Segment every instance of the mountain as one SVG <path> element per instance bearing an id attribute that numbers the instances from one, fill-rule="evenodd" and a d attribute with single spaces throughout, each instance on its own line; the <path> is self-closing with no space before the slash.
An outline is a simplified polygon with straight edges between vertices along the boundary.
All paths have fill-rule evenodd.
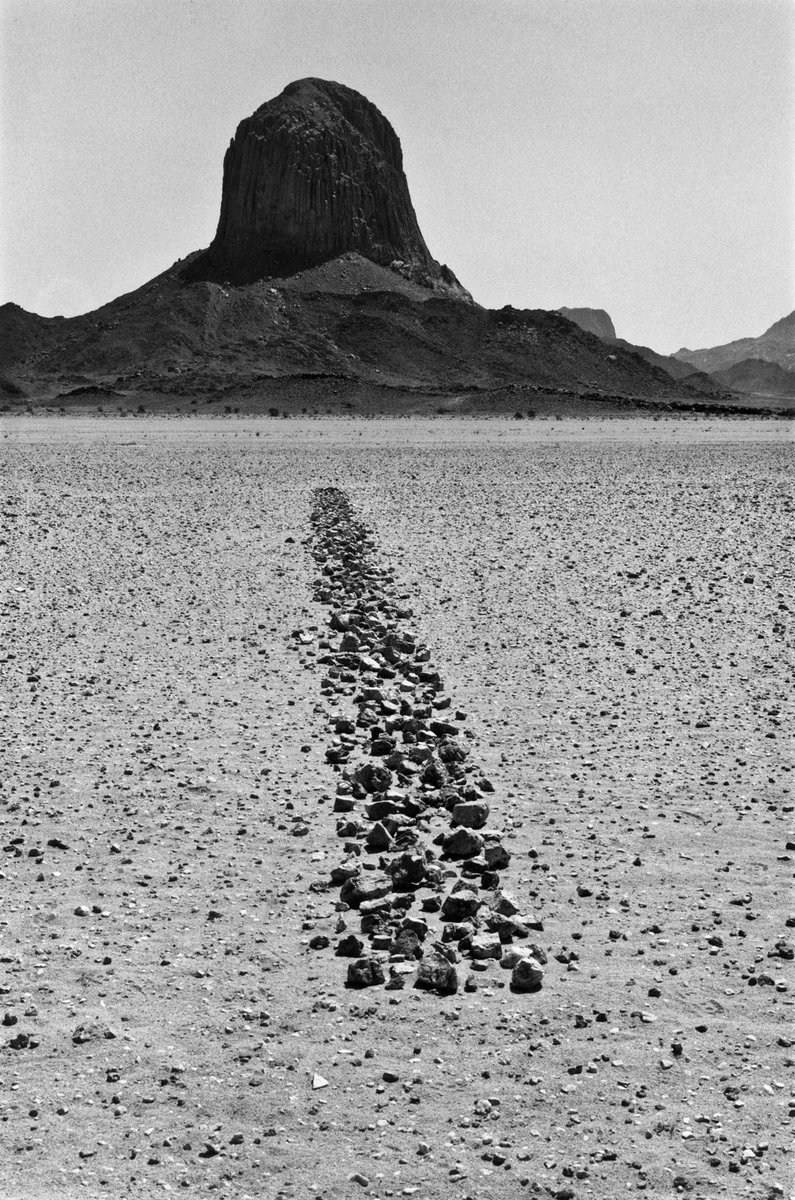
<path id="1" fill-rule="evenodd" d="M 674 357 L 703 371 L 710 373 L 722 371 L 744 360 L 761 360 L 777 363 L 785 369 L 795 369 L 795 310 L 787 316 L 777 321 L 758 337 L 743 338 L 724 345 L 706 349 L 694 350 L 683 348 L 675 352 Z"/>
<path id="2" fill-rule="evenodd" d="M 621 347 L 640 356 L 653 365 L 663 370 L 675 380 L 687 380 L 689 387 L 712 394 L 718 391 L 705 374 L 694 370 L 691 364 L 682 362 L 672 357 L 661 354 L 648 347 L 631 343 L 624 339 L 617 337 L 612 319 L 608 313 L 602 309 L 561 307 L 557 311 L 583 329 L 593 333 L 608 344 Z"/>
<path id="3" fill-rule="evenodd" d="M 388 121 L 366 97 L 338 83 L 309 78 L 291 84 L 240 124 L 225 156 L 220 216 L 214 240 L 139 288 L 90 313 L 72 318 L 44 318 L 11 304 L 0 307 L 0 371 L 13 374 L 29 396 L 60 400 L 66 383 L 69 396 L 140 392 L 149 396 L 263 394 L 276 381 L 335 380 L 332 391 L 361 388 L 424 390 L 432 394 L 524 387 L 596 401 L 607 397 L 658 402 L 698 400 L 698 390 L 675 380 L 655 362 L 621 341 L 606 342 L 555 312 L 512 309 L 488 310 L 477 305 L 450 269 L 433 258 L 420 231 L 403 169 L 400 142 Z M 607 314 L 598 314 L 599 328 L 613 327 Z"/>
<path id="4" fill-rule="evenodd" d="M 605 341 L 616 341 L 615 329 L 611 318 L 605 310 L 589 308 L 572 308 L 562 307 L 557 310 L 565 317 L 576 324 L 581 328 L 596 335 Z"/>
<path id="5" fill-rule="evenodd" d="M 294 82 L 239 125 L 224 159 L 221 211 L 216 235 L 209 249 L 194 262 L 187 276 L 241 284 L 272 276 L 289 276 L 352 251 L 434 290 L 471 300 L 450 270 L 432 258 L 419 228 L 403 169 L 401 144 L 391 125 L 367 98 L 339 83 L 310 78 Z"/>
<path id="6" fill-rule="evenodd" d="M 778 396 L 795 398 L 795 371 L 787 371 L 776 362 L 759 359 L 744 359 L 723 370 L 712 372 L 711 377 L 721 386 L 732 390 L 766 396 Z"/>
<path id="7" fill-rule="evenodd" d="M 179 392 L 285 376 L 333 376 L 393 387 L 486 387 L 519 384 L 584 392 L 670 398 L 681 394 L 670 379 L 634 355 L 619 351 L 608 355 L 602 342 L 555 313 L 539 310 L 491 309 L 437 294 L 352 252 L 293 276 L 234 286 L 200 280 L 186 285 L 184 275 L 197 259 L 177 264 L 145 286 L 91 313 L 66 320 L 36 318 L 37 351 L 12 363 L 12 340 L 4 336 L 4 310 L 0 309 L 0 369 L 30 378 L 77 374 L 82 384 L 95 377 L 128 387 Z M 42 322 L 50 335 L 42 339 Z"/>

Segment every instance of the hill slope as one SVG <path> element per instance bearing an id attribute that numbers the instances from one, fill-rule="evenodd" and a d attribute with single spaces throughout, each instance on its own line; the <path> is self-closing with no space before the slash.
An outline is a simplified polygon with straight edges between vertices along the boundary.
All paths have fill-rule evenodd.
<path id="1" fill-rule="evenodd" d="M 619 346 L 609 351 L 601 341 L 554 313 L 537 310 L 486 310 L 474 304 L 436 295 L 352 253 L 298 275 L 229 288 L 209 281 L 186 282 L 183 262 L 137 290 L 81 317 L 47 320 L 29 314 L 30 336 L 4 337 L 7 318 L 18 328 L 25 325 L 22 310 L 0 311 L 0 369 L 31 379 L 70 373 L 152 389 L 180 377 L 242 381 L 258 376 L 336 375 L 393 386 L 491 386 L 509 383 L 527 383 L 575 390 L 666 398 L 682 392 L 667 375 Z"/>
<path id="2" fill-rule="evenodd" d="M 744 360 L 762 360 L 775 363 L 788 370 L 795 369 L 795 310 L 787 316 L 774 323 L 761 336 L 740 339 L 727 344 L 705 349 L 693 350 L 682 348 L 675 353 L 674 357 L 708 373 L 722 371 Z"/>
<path id="3" fill-rule="evenodd" d="M 760 395 L 772 396 L 795 397 L 795 371 L 784 370 L 778 363 L 759 359 L 745 359 L 726 369 L 714 372 L 710 375 L 720 386 L 734 390 Z"/>

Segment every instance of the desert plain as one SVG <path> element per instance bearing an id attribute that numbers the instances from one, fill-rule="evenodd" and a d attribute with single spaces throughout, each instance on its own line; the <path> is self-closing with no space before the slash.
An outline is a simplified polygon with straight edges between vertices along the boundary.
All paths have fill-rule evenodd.
<path id="1" fill-rule="evenodd" d="M 10 417 L 2 420 L 2 859 L 0 863 L 0 1195 L 15 1198 L 185 1195 L 264 1200 L 405 1196 L 428 1200 L 525 1196 L 609 1200 L 625 1195 L 766 1200 L 790 1195 L 793 1080 L 793 588 L 792 444 L 789 423 L 769 420 L 190 419 Z M 517 993 L 496 958 L 481 960 L 454 994 L 346 985 L 346 961 L 333 953 L 340 925 L 357 928 L 328 877 L 343 856 L 333 804 L 340 773 L 327 759 L 335 710 L 321 685 L 330 609 L 317 601 L 310 517 L 316 488 L 338 488 L 370 531 L 410 631 L 427 649 L 461 722 L 511 861 L 500 877 L 547 959 L 541 989 Z"/>

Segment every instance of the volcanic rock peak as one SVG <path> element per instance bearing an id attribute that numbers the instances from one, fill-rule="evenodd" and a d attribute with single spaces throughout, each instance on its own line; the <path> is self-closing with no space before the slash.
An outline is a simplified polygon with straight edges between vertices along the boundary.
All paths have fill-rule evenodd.
<path id="1" fill-rule="evenodd" d="M 354 90 L 335 82 L 309 78 L 289 84 L 284 91 L 241 122 L 225 156 L 221 212 L 216 235 L 208 251 L 191 269 L 191 274 L 242 284 L 262 278 L 291 275 L 352 251 L 429 287 L 469 298 L 450 270 L 433 260 L 418 225 L 403 168 L 400 141 L 388 121 L 370 101 Z"/>

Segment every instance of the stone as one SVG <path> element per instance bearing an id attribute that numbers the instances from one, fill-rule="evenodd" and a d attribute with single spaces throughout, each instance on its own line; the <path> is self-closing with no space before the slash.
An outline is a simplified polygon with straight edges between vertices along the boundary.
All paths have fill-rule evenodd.
<path id="1" fill-rule="evenodd" d="M 460 827 L 444 837 L 442 844 L 443 853 L 449 858 L 456 859 L 474 858 L 479 854 L 484 845 L 483 840 L 479 835 L 464 827 Z"/>
<path id="2" fill-rule="evenodd" d="M 347 975 L 347 986 L 354 988 L 363 988 L 384 983 L 385 979 L 383 968 L 379 959 L 364 957 L 349 964 Z"/>
<path id="3" fill-rule="evenodd" d="M 19 1032 L 6 1043 L 7 1047 L 14 1050 L 35 1049 L 39 1046 L 39 1042 L 35 1039 L 33 1035 L 26 1032 Z"/>
<path id="4" fill-rule="evenodd" d="M 451 825 L 456 826 L 461 826 L 471 829 L 479 829 L 485 826 L 490 812 L 489 805 L 484 801 L 461 801 L 454 806 L 451 817 Z"/>
<path id="5" fill-rule="evenodd" d="M 445 994 L 451 994 L 456 992 L 458 988 L 458 975 L 455 965 L 438 951 L 434 949 L 420 962 L 415 987 L 428 990 L 432 990 Z"/>
<path id="6" fill-rule="evenodd" d="M 407 916 L 401 923 L 401 930 L 406 929 L 412 930 L 416 934 L 420 941 L 424 941 L 428 933 L 428 925 L 424 918 Z"/>
<path id="7" fill-rule="evenodd" d="M 389 832 L 381 822 L 377 821 L 368 832 L 366 836 L 365 841 L 369 849 L 378 851 L 388 849 L 391 845 L 393 839 Z"/>
<path id="8" fill-rule="evenodd" d="M 522 957 L 514 966 L 511 978 L 511 985 L 514 990 L 524 992 L 538 990 L 541 986 L 544 974 L 544 967 L 534 957 Z"/>
<path id="9" fill-rule="evenodd" d="M 385 798 L 373 801 L 365 806 L 365 812 L 368 818 L 373 821 L 379 821 L 384 819 L 384 818 L 400 811 L 400 805 L 387 795 Z"/>
<path id="10" fill-rule="evenodd" d="M 489 900 L 489 907 L 495 912 L 503 916 L 510 917 L 519 913 L 519 908 L 510 894 L 504 891 L 499 891 Z"/>
<path id="11" fill-rule="evenodd" d="M 376 899 L 386 896 L 392 889 L 392 880 L 389 876 L 372 871 L 367 871 L 345 881 L 340 891 L 340 899 L 352 908 L 359 908 L 362 902 Z"/>
<path id="12" fill-rule="evenodd" d="M 72 1035 L 72 1041 L 76 1044 L 83 1044 L 92 1041 L 107 1039 L 105 1040 L 111 1040 L 116 1038 L 116 1034 L 103 1022 L 98 1020 L 88 1021 L 77 1026 Z"/>
<path id="13" fill-rule="evenodd" d="M 478 911 L 481 906 L 481 902 L 476 893 L 468 889 L 463 889 L 447 896 L 442 904 L 441 911 L 442 920 L 457 923 L 466 923 L 476 916 Z"/>
<path id="14" fill-rule="evenodd" d="M 374 794 L 386 792 L 393 785 L 393 775 L 389 769 L 381 765 L 368 762 L 356 769 L 355 776 L 356 782 L 360 784 L 367 793 Z"/>
<path id="15" fill-rule="evenodd" d="M 507 868 L 510 862 L 511 854 L 500 842 L 486 842 L 483 848 L 483 856 L 490 870 L 497 871 Z"/>
<path id="16" fill-rule="evenodd" d="M 363 941 L 354 934 L 350 934 L 346 937 L 341 939 L 336 948 L 335 953 L 338 956 L 355 958 L 361 956 L 364 946 Z"/>
<path id="17" fill-rule="evenodd" d="M 420 885 L 426 879 L 427 871 L 426 861 L 422 855 L 406 851 L 391 862 L 387 868 L 392 876 L 394 890 L 399 891 L 408 891 Z"/>
<path id="18" fill-rule="evenodd" d="M 421 778 L 424 783 L 433 788 L 441 788 L 445 783 L 447 779 L 447 775 L 441 762 L 431 759 L 425 766 L 421 773 Z"/>
<path id="19" fill-rule="evenodd" d="M 421 958 L 423 953 L 420 939 L 415 931 L 409 928 L 405 928 L 400 930 L 395 939 L 394 944 L 394 953 L 401 954 L 408 959 L 417 958 Z"/>
<path id="20" fill-rule="evenodd" d="M 498 936 L 484 933 L 477 935 L 471 939 L 469 950 L 472 958 L 480 960 L 491 959 L 500 960 L 502 953 L 502 945 Z"/>
<path id="21" fill-rule="evenodd" d="M 442 738 L 455 736 L 460 732 L 457 726 L 449 722 L 438 720 L 431 720 L 430 725 L 431 730 L 437 737 Z"/>
<path id="22" fill-rule="evenodd" d="M 330 882 L 337 886 L 342 886 L 349 880 L 357 877 L 360 871 L 359 863 L 354 859 L 349 859 L 331 869 L 330 876 Z"/>

